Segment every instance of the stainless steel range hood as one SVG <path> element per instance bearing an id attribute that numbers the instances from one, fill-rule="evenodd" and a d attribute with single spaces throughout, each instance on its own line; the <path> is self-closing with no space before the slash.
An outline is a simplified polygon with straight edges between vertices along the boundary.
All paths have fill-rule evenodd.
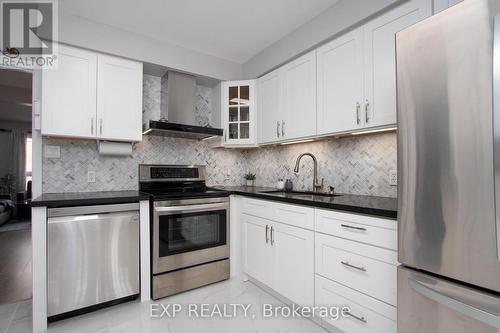
<path id="1" fill-rule="evenodd" d="M 169 71 L 162 80 L 161 99 L 161 103 L 159 113 L 145 113 L 144 117 L 143 134 L 176 137 L 201 140 L 211 137 L 223 135 L 223 130 L 218 128 L 213 128 L 209 126 L 201 126 L 197 124 L 195 112 L 196 79 L 194 76 L 172 71 Z"/>

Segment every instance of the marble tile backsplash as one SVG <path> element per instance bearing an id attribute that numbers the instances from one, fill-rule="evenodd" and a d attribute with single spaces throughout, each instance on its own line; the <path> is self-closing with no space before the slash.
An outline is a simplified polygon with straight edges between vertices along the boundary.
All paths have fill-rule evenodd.
<path id="1" fill-rule="evenodd" d="M 151 136 L 145 136 L 143 142 L 135 144 L 131 157 L 112 157 L 99 155 L 95 141 L 56 139 L 44 139 L 44 145 L 56 145 L 61 147 L 61 157 L 57 159 L 43 158 L 43 191 L 47 193 L 62 192 L 93 191 L 138 189 L 138 163 L 177 164 L 202 164 L 207 166 L 209 185 L 241 185 L 243 181 L 243 174 L 250 171 L 257 174 L 256 185 L 263 186 L 274 186 L 278 178 L 291 178 L 296 189 L 311 190 L 313 174 L 312 160 L 307 156 L 302 159 L 299 173 L 295 174 L 293 170 L 297 156 L 304 152 L 311 152 L 317 157 L 319 178 L 324 178 L 325 186 L 334 186 L 337 192 L 392 197 L 396 197 L 398 188 L 389 185 L 389 172 L 396 169 L 396 138 L 394 133 L 332 140 L 293 145 L 261 148 L 248 150 L 224 149 L 212 149 L 207 142 L 182 139 Z M 96 171 L 96 183 L 87 183 L 87 171 Z"/>
<path id="2" fill-rule="evenodd" d="M 305 155 L 300 162 L 299 174 L 295 174 L 293 171 L 297 157 L 302 153 L 307 152 L 313 153 L 316 157 L 318 162 L 318 179 L 324 178 L 325 189 L 334 185 L 336 192 L 391 197 L 397 197 L 397 187 L 389 185 L 389 171 L 397 169 L 396 135 L 392 133 L 385 133 L 376 135 L 345 138 L 292 145 L 270 147 L 247 151 L 245 156 L 247 168 L 257 175 L 255 184 L 259 186 L 267 186 L 275 184 L 278 178 L 289 178 L 293 181 L 295 189 L 304 190 L 312 190 L 313 170 L 313 160 Z"/>
<path id="3" fill-rule="evenodd" d="M 125 190 L 138 189 L 138 164 L 202 164 L 207 166 L 208 177 L 207 181 L 209 185 L 243 185 L 243 173 L 252 172 L 257 174 L 256 185 L 273 187 L 278 178 L 289 178 L 293 180 L 296 189 L 311 190 L 313 173 L 312 160 L 307 156 L 302 160 L 299 173 L 295 174 L 293 170 L 297 156 L 304 152 L 311 152 L 317 157 L 319 178 L 324 178 L 325 186 L 334 186 L 337 192 L 392 197 L 396 197 L 398 188 L 389 185 L 389 172 L 396 169 L 396 135 L 392 133 L 382 134 L 321 141 L 294 145 L 267 147 L 247 150 L 212 148 L 207 142 L 177 138 L 170 138 L 151 136 L 144 136 L 143 141 L 134 145 L 132 156 L 124 157 L 112 157 L 99 155 L 96 142 L 92 140 L 79 140 L 44 138 L 43 145 L 60 145 L 61 157 L 57 159 L 43 158 L 42 171 L 42 190 L 46 193 L 90 191 Z M 143 83 L 144 92 L 143 113 L 146 118 L 159 114 L 162 100 L 168 92 L 162 91 L 162 78 L 145 75 Z M 196 92 L 195 109 L 196 120 L 201 126 L 211 122 L 212 114 L 211 92 L 210 88 L 198 86 Z M 87 171 L 96 171 L 96 183 L 87 183 Z"/>
<path id="4" fill-rule="evenodd" d="M 138 164 L 199 164 L 207 166 L 207 183 L 213 185 L 240 185 L 242 181 L 242 176 L 247 170 L 246 161 L 241 151 L 229 149 L 211 149 L 207 142 L 201 141 L 153 136 L 144 136 L 143 141 L 134 145 L 132 157 L 112 157 L 99 155 L 96 142 L 92 141 L 57 139 L 44 139 L 44 145 L 55 145 L 60 146 L 60 159 L 43 158 L 42 175 L 42 187 L 44 193 L 120 190 L 134 190 L 138 188 Z M 87 171 L 96 171 L 96 183 L 87 183 Z"/>

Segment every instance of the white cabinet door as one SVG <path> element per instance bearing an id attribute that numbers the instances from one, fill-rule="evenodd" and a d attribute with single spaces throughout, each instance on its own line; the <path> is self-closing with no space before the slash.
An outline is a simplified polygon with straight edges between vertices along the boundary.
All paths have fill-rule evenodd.
<path id="1" fill-rule="evenodd" d="M 242 214 L 242 220 L 244 228 L 244 247 L 243 262 L 245 273 L 265 284 L 270 285 L 270 267 L 271 263 L 270 248 L 270 232 L 271 222 L 267 220 L 253 216 Z"/>
<path id="2" fill-rule="evenodd" d="M 98 135 L 99 139 L 125 141 L 142 141 L 142 93 L 143 89 L 142 84 L 143 80 L 142 63 L 116 57 L 104 55 L 98 55 L 97 116 L 98 122 Z"/>
<path id="3" fill-rule="evenodd" d="M 364 50 L 365 60 L 364 65 L 365 69 L 365 99 L 363 102 L 363 114 L 365 127 L 373 127 L 396 124 L 396 68 L 395 45 L 395 34 L 400 31 L 430 16 L 432 12 L 432 4 L 430 0 L 412 0 L 382 15 L 367 23 L 364 27 Z"/>
<path id="4" fill-rule="evenodd" d="M 224 146 L 245 147 L 254 147 L 256 144 L 256 124 L 255 91 L 255 80 L 247 80 L 245 81 L 232 81 L 224 82 L 222 86 L 222 110 L 223 126 L 225 134 L 224 137 Z"/>
<path id="5" fill-rule="evenodd" d="M 434 14 L 435 14 L 442 11 L 459 3 L 463 1 L 464 0 L 434 0 L 434 11 L 433 9 Z"/>
<path id="6" fill-rule="evenodd" d="M 281 70 L 276 70 L 258 79 L 258 103 L 259 143 L 265 143 L 277 141 L 281 139 L 281 128 L 282 114 L 281 110 L 282 104 L 282 87 L 283 89 Z"/>
<path id="7" fill-rule="evenodd" d="M 59 136 L 67 136 L 83 138 L 95 138 L 96 134 L 96 77 L 97 55 L 92 52 L 59 44 L 58 69 L 43 70 L 42 74 L 41 129 L 42 135 Z"/>
<path id="8" fill-rule="evenodd" d="M 316 135 L 316 51 L 312 51 L 284 66 L 283 71 L 283 118 L 281 121 L 281 135 L 284 140 L 294 139 Z"/>
<path id="9" fill-rule="evenodd" d="M 363 45 L 362 41 L 363 37 L 361 27 L 348 33 L 324 45 L 317 49 L 317 126 L 318 134 L 326 134 L 353 130 L 363 125 L 361 113 L 361 104 L 363 100 Z"/>
<path id="10" fill-rule="evenodd" d="M 295 227 L 289 226 L 279 223 L 274 223 L 272 227 L 271 241 L 273 254 L 272 267 L 272 288 L 295 303 L 302 305 L 313 306 L 314 302 L 314 232 Z"/>

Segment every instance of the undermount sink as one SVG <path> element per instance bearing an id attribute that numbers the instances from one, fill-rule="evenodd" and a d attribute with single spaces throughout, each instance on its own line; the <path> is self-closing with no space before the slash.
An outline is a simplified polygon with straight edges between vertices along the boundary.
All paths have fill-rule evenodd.
<path id="1" fill-rule="evenodd" d="M 269 191 L 263 191 L 260 193 L 270 194 L 274 194 L 291 195 L 299 197 L 304 196 L 302 197 L 311 196 L 315 196 L 332 197 L 341 196 L 338 194 L 333 194 L 321 192 L 303 191 L 289 191 L 289 192 L 281 190 L 273 190 Z"/>

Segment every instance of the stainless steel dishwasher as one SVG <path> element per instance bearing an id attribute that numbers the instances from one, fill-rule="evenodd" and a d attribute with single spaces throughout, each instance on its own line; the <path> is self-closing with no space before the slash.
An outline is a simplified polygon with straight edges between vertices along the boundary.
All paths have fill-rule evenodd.
<path id="1" fill-rule="evenodd" d="M 48 281 L 48 312 L 49 322 L 86 312 L 134 298 L 139 294 L 139 203 L 126 204 L 72 207 L 48 209 L 47 253 Z"/>

